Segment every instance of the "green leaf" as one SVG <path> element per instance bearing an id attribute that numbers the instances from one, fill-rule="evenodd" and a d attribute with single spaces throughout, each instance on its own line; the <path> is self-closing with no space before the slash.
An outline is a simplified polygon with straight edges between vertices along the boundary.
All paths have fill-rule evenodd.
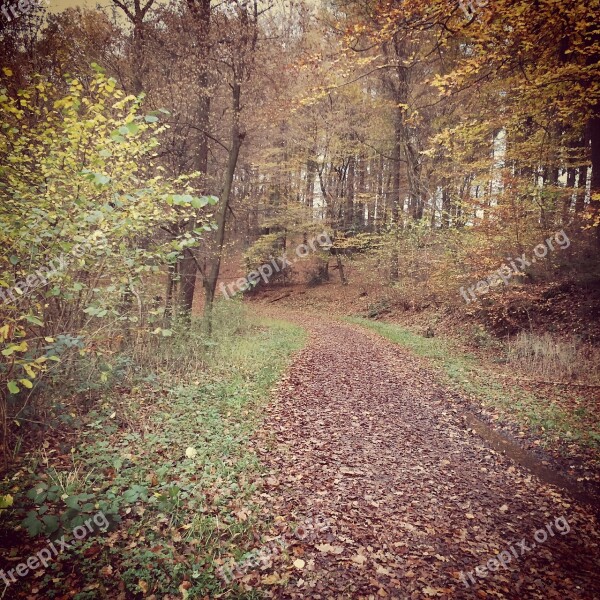
<path id="1" fill-rule="evenodd" d="M 53 533 L 58 530 L 59 526 L 59 520 L 56 516 L 52 515 L 47 515 L 41 518 L 46 528 L 46 532 L 49 534 Z"/>
<path id="2" fill-rule="evenodd" d="M 7 385 L 8 389 L 12 394 L 16 394 L 19 393 L 20 389 L 18 386 L 16 381 L 12 380 L 10 381 L 9 381 Z"/>
<path id="3" fill-rule="evenodd" d="M 41 326 L 44 324 L 43 321 L 36 317 L 31 315 L 25 315 L 24 318 L 29 322 L 33 324 Z"/>
<path id="4" fill-rule="evenodd" d="M 64 500 L 67 507 L 68 507 L 72 509 L 79 510 L 79 498 L 76 496 L 69 496 Z"/>
<path id="5" fill-rule="evenodd" d="M 108 184 L 111 180 L 110 177 L 107 176 L 103 174 L 96 173 L 93 180 L 94 184 L 99 185 L 104 185 Z"/>
<path id="6" fill-rule="evenodd" d="M 133 489 L 128 489 L 130 490 L 125 491 L 123 495 L 124 500 L 129 503 L 133 503 L 137 501 L 139 497 L 139 494 L 137 490 Z"/>
<path id="7" fill-rule="evenodd" d="M 119 143 L 123 143 L 127 141 L 126 140 L 124 136 L 120 134 L 120 130 L 114 130 L 110 135 L 112 140 Z"/>
<path id="8" fill-rule="evenodd" d="M 129 133 L 133 135 L 137 134 L 139 130 L 139 125 L 133 122 L 129 122 L 126 126 Z"/>
<path id="9" fill-rule="evenodd" d="M 43 522 L 38 519 L 35 512 L 29 512 L 27 518 L 23 520 L 21 524 L 27 531 L 30 537 L 34 537 L 43 531 L 44 526 Z"/>
<path id="10" fill-rule="evenodd" d="M 144 118 L 144 120 L 148 123 L 153 123 L 158 121 L 158 117 L 151 115 L 146 115 Z"/>
<path id="11" fill-rule="evenodd" d="M 207 205 L 208 203 L 208 197 L 204 196 L 200 197 L 194 197 L 191 202 L 192 207 L 198 209 L 203 207 Z"/>

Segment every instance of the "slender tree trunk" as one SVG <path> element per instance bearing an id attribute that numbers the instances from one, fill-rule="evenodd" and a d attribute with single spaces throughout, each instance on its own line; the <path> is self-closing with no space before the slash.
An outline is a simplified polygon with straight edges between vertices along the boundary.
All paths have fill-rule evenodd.
<path id="1" fill-rule="evenodd" d="M 390 280 L 395 283 L 399 278 L 399 257 L 398 250 L 399 240 L 398 236 L 399 232 L 400 204 L 401 174 L 401 166 L 402 128 L 402 116 L 399 107 L 396 111 L 395 126 L 395 142 L 391 167 L 393 169 L 392 180 L 392 201 L 391 206 L 392 218 L 392 222 L 394 230 L 394 238 L 390 264 Z"/>
<path id="2" fill-rule="evenodd" d="M 577 171 L 575 167 L 568 167 L 567 171 L 566 194 L 563 203 L 561 221 L 563 225 L 568 225 L 570 221 L 570 216 L 572 202 L 574 193 L 576 196 L 576 177 Z"/>
<path id="3" fill-rule="evenodd" d="M 584 165 L 579 168 L 578 173 L 578 177 L 576 197 L 574 210 L 576 218 L 577 218 L 582 214 L 584 209 L 587 186 L 588 170 L 588 166 Z"/>
<path id="4" fill-rule="evenodd" d="M 450 224 L 451 201 L 451 197 L 448 182 L 443 180 L 442 185 L 442 196 L 441 219 L 441 228 L 449 228 Z"/>
<path id="5" fill-rule="evenodd" d="M 595 105 L 594 117 L 590 120 L 589 127 L 591 146 L 591 161 L 592 165 L 591 180 L 591 199 L 592 213 L 594 220 L 596 231 L 596 238 L 597 244 L 600 248 L 600 153 L 600 102 Z"/>
<path id="6" fill-rule="evenodd" d="M 205 281 L 205 313 L 208 332 L 212 333 L 212 311 L 221 262 L 222 251 L 224 242 L 228 208 L 230 203 L 234 177 L 240 150 L 245 134 L 241 133 L 239 124 L 241 89 L 241 84 L 235 80 L 232 85 L 232 95 L 233 113 L 231 131 L 231 145 L 223 189 L 217 220 L 217 225 L 215 249 L 215 254 L 210 265 L 208 275 Z"/>
<path id="7" fill-rule="evenodd" d="M 203 180 L 199 183 L 202 187 L 201 193 L 206 193 L 206 177 L 208 170 L 208 140 L 206 133 L 209 127 L 210 99 L 207 90 L 209 82 L 208 67 L 208 55 L 210 50 L 208 42 L 211 24 L 211 13 L 210 0 L 187 0 L 190 11 L 197 26 L 197 34 L 200 54 L 198 63 L 199 73 L 198 77 L 199 97 L 197 101 L 196 120 L 198 134 L 197 141 L 197 151 L 194 156 L 193 165 L 194 170 L 200 173 Z M 186 253 L 180 261 L 179 270 L 180 279 L 179 294 L 179 311 L 186 318 L 191 318 L 196 285 L 197 267 L 196 261 L 191 253 Z M 197 220 L 194 216 L 183 227 L 191 234 L 197 226 Z"/>
<path id="8" fill-rule="evenodd" d="M 338 252 L 336 256 L 337 264 L 340 276 L 341 283 L 344 285 L 347 285 L 347 280 L 345 276 L 342 260 L 341 254 Z"/>
<path id="9" fill-rule="evenodd" d="M 353 227 L 355 216 L 354 217 L 355 185 L 355 168 L 356 162 L 354 156 L 350 156 L 348 163 L 348 167 L 346 185 L 346 209 L 344 212 L 344 220 L 345 228 L 349 229 Z"/>

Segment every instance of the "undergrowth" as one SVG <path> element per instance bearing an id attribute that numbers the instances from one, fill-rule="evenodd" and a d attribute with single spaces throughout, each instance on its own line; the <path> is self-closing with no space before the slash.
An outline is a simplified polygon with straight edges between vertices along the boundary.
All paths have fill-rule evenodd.
<path id="1" fill-rule="evenodd" d="M 33 587 L 46 598 L 100 599 L 108 597 L 131 598 L 151 596 L 164 598 L 245 597 L 241 591 L 225 585 L 215 574 L 224 557 L 240 557 L 263 529 L 251 500 L 260 476 L 260 464 L 248 441 L 259 424 L 269 392 L 295 350 L 303 344 L 303 331 L 285 322 L 247 320 L 236 303 L 229 303 L 215 322 L 215 334 L 208 344 L 199 322 L 189 325 L 185 339 L 166 341 L 164 354 L 156 353 L 139 372 L 137 379 L 124 395 L 114 388 L 83 420 L 75 438 L 48 439 L 41 450 L 24 458 L 18 471 L 3 481 L 0 491 L 12 506 L 1 511 L 0 540 L 7 553 L 24 559 L 48 544 L 48 540 L 65 535 L 68 541 L 72 529 L 101 510 L 110 526 L 92 533 L 73 550 L 60 555 L 46 568 L 18 579 L 8 591 L 10 598 L 24 597 Z M 200 358 L 195 366 L 186 360 L 186 351 Z M 16 567 L 10 557 L 0 565 L 6 570 Z"/>

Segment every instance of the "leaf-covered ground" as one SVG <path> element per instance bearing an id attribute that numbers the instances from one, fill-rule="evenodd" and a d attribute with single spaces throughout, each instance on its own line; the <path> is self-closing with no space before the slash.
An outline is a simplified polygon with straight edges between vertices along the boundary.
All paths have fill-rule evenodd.
<path id="1" fill-rule="evenodd" d="M 165 600 L 223 597 L 252 597 L 217 575 L 224 558 L 239 560 L 255 544 L 264 522 L 258 519 L 252 497 L 261 482 L 261 467 L 249 441 L 261 420 L 273 384 L 278 380 L 292 353 L 303 345 L 303 330 L 290 324 L 263 320 L 232 327 L 232 334 L 216 338 L 204 369 L 186 379 L 164 373 L 103 399 L 98 409 L 85 415 L 79 432 L 56 431 L 47 437 L 41 452 L 25 453 L 12 473 L 0 481 L 0 494 L 10 494 L 13 504 L 0 512 L 0 599 L 102 600 L 106 598 Z M 53 543 L 56 547 L 45 567 L 40 564 L 15 574 L 15 568 Z M 98 517 L 96 526 L 77 542 L 71 530 L 101 511 L 107 520 Z M 57 542 L 63 536 L 67 546 Z"/>
<path id="2" fill-rule="evenodd" d="M 217 346 L 204 374 L 196 381 L 149 382 L 127 392 L 127 398 L 107 398 L 100 411 L 90 414 L 78 439 L 50 439 L 36 462 L 25 457 L 19 469 L 3 482 L 3 492 L 14 496 L 14 506 L 4 510 L 0 536 L 4 548 L 0 568 L 12 569 L 76 522 L 103 509 L 111 523 L 108 531 L 95 531 L 44 568 L 36 568 L 4 591 L 4 598 L 192 600 L 198 598 L 313 598 L 317 599 L 430 598 L 592 599 L 600 597 L 600 529 L 590 507 L 576 503 L 567 493 L 546 485 L 505 456 L 494 451 L 465 424 L 457 397 L 442 387 L 436 375 L 408 350 L 358 326 L 288 313 L 294 325 L 270 321 L 241 329 L 228 343 Z M 298 324 L 310 331 L 309 341 L 278 385 L 276 402 L 269 403 L 269 390 L 305 338 Z M 60 518 L 61 531 L 45 531 Z M 26 536 L 26 527 L 38 534 L 32 541 Z M 19 524 L 29 511 L 28 524 Z"/>
<path id="3" fill-rule="evenodd" d="M 596 495 L 600 504 L 600 406 L 597 387 L 579 387 L 575 385 L 545 385 L 531 380 L 523 373 L 511 371 L 511 365 L 500 368 L 493 355 L 479 356 L 445 336 L 426 337 L 421 333 L 398 324 L 362 318 L 350 317 L 347 321 L 361 325 L 404 347 L 425 360 L 435 371 L 439 383 L 457 393 L 461 402 L 467 409 L 497 430 L 503 431 L 508 437 L 518 441 L 518 446 L 548 462 L 577 482 L 576 487 L 585 488 L 590 495 Z"/>
<path id="4" fill-rule="evenodd" d="M 309 346 L 300 353 L 279 389 L 279 401 L 272 406 L 258 446 L 263 462 L 271 469 L 269 492 L 262 495 L 282 522 L 304 523 L 316 516 L 324 526 L 311 529 L 311 536 L 289 536 L 287 556 L 271 556 L 261 568 L 240 572 L 237 577 L 249 588 L 260 587 L 276 598 L 557 598 L 600 598 L 600 582 L 598 578 L 600 529 L 589 507 L 577 504 L 564 492 L 544 484 L 508 458 L 494 451 L 464 425 L 459 408 L 425 368 L 405 350 L 354 326 L 303 318 L 311 333 Z M 493 570 L 475 572 L 461 581 L 461 575 L 487 565 Z M 507 568 L 491 560 L 502 555 Z"/>

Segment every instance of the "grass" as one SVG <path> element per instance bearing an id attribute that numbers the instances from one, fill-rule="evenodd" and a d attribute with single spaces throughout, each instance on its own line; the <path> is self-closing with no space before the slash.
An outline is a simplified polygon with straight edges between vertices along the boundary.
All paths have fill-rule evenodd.
<path id="1" fill-rule="evenodd" d="M 536 435 L 540 435 L 544 441 L 560 440 L 596 448 L 600 447 L 600 436 L 597 425 L 583 407 L 568 411 L 562 407 L 517 385 L 512 386 L 504 385 L 491 376 L 490 372 L 475 355 L 465 352 L 453 341 L 437 337 L 427 338 L 399 325 L 375 321 L 359 317 L 347 317 L 346 321 L 366 327 L 395 343 L 406 347 L 417 355 L 428 359 L 442 377 L 442 381 L 452 388 L 478 402 L 484 407 L 492 409 L 505 419 L 530 428 Z"/>
<path id="2" fill-rule="evenodd" d="M 183 377 L 176 368 L 173 375 L 156 356 L 152 365 L 159 370 L 152 379 L 145 373 L 124 398 L 112 392 L 88 417 L 72 448 L 57 446 L 35 457 L 30 466 L 2 484 L 2 493 L 14 495 L 14 504 L 0 526 L 3 545 L 14 545 L 14 527 L 19 538 L 27 528 L 36 536 L 27 548 L 16 548 L 19 556 L 29 556 L 36 541 L 44 542 L 40 534 L 55 536 L 70 530 L 101 509 L 111 523 L 107 533 L 94 532 L 73 553 L 56 558 L 41 577 L 28 576 L 12 586 L 10 593 L 24 593 L 33 583 L 47 599 L 69 594 L 76 600 L 112 597 L 124 591 L 129 598 L 151 595 L 185 598 L 218 597 L 250 598 L 241 589 L 227 587 L 216 575 L 216 570 L 225 558 L 239 558 L 255 545 L 255 538 L 267 525 L 260 522 L 258 507 L 252 503 L 262 468 L 249 442 L 260 423 L 270 390 L 290 360 L 290 355 L 304 344 L 304 332 L 296 326 L 276 321 L 237 319 L 224 319 L 224 324 L 202 356 L 203 368 L 192 371 L 192 377 Z M 175 353 L 171 344 L 166 365 L 172 364 Z M 189 334 L 187 344 L 195 337 Z"/>
<path id="3" fill-rule="evenodd" d="M 569 337 L 558 340 L 548 333 L 537 334 L 526 331 L 522 331 L 509 341 L 507 348 L 507 362 L 517 365 L 523 371 L 544 379 L 564 381 L 581 379 L 592 384 L 600 384 L 600 374 L 597 367 L 600 363 L 600 351 L 590 344 L 586 344 L 574 336 Z"/>

